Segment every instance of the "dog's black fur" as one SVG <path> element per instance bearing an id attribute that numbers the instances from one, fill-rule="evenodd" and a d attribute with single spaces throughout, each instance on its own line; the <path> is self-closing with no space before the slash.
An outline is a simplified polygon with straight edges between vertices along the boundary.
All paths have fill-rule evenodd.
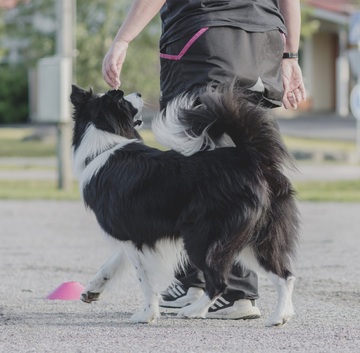
<path id="1" fill-rule="evenodd" d="M 159 240 L 182 240 L 188 261 L 204 273 L 206 284 L 206 292 L 212 304 L 227 288 L 226 279 L 231 266 L 238 261 L 256 270 L 260 268 L 279 279 L 283 279 L 286 287 L 292 276 L 291 262 L 294 257 L 298 236 L 299 221 L 294 189 L 283 171 L 284 166 L 293 164 L 282 140 L 276 123 L 266 110 L 249 101 L 248 97 L 232 84 L 215 90 L 210 89 L 196 99 L 197 106 L 179 110 L 179 119 L 192 136 L 197 137 L 207 129 L 207 136 L 217 143 L 224 134 L 228 134 L 236 146 L 207 150 L 205 145 L 202 150 L 188 157 L 173 150 L 163 151 L 146 146 L 135 129 L 137 108 L 124 98 L 122 91 L 112 91 L 100 96 L 73 86 L 71 100 L 74 106 L 74 120 L 73 147 L 80 178 L 87 174 L 81 185 L 84 202 L 94 213 L 101 227 L 107 234 L 121 242 L 131 242 L 141 254 L 146 247 L 156 253 Z M 90 125 L 95 133 L 108 132 L 106 141 L 89 150 L 89 156 L 80 149 Z M 286 322 L 292 314 L 292 306 L 283 312 L 278 308 L 270 324 L 280 325 Z M 84 301 L 92 301 L 92 295 L 101 291 L 92 289 L 83 294 Z M 99 164 L 102 155 L 112 148 L 112 152 Z M 189 314 L 189 310 L 182 316 L 197 317 L 205 314 Z M 244 249 L 248 250 L 244 259 L 238 256 Z M 96 166 L 96 172 L 86 172 L 92 165 Z M 136 321 L 152 321 L 148 318 Z"/>

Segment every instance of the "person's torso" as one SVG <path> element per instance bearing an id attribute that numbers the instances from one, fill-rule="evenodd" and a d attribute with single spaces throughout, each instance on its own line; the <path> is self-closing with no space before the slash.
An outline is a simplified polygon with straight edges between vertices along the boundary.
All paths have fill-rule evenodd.
<path id="1" fill-rule="evenodd" d="M 162 27 L 162 35 L 160 41 L 160 47 L 177 40 L 204 27 L 226 26 L 240 28 L 249 32 L 265 32 L 278 29 L 286 34 L 286 29 L 283 18 L 280 14 L 278 0 L 167 0 L 161 11 Z"/>

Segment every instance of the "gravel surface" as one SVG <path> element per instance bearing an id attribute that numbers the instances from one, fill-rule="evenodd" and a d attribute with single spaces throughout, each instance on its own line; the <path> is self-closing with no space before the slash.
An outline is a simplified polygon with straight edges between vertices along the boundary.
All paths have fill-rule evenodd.
<path id="1" fill-rule="evenodd" d="M 176 310 L 164 309 L 160 320 L 150 325 L 131 323 L 129 318 L 141 303 L 141 296 L 138 286 L 133 277 L 127 276 L 122 280 L 98 302 L 88 305 L 78 301 L 62 301 L 45 299 L 47 295 L 64 282 L 75 281 L 85 285 L 112 250 L 101 235 L 94 217 L 86 212 L 81 202 L 21 201 L 0 201 L 0 267 L 2 283 L 0 287 L 0 352 L 62 352 L 119 352 L 123 353 L 142 352 L 195 352 L 199 353 L 218 352 L 230 353 L 235 352 L 305 352 L 309 353 L 326 352 L 360 352 L 360 240 L 360 204 L 314 203 L 300 203 L 303 218 L 302 241 L 297 263 L 294 296 L 296 316 L 285 328 L 266 328 L 264 324 L 275 302 L 275 293 L 270 283 L 264 277 L 260 277 L 260 298 L 257 303 L 263 315 L 262 319 L 245 321 L 227 320 L 189 320 L 176 318 Z"/>

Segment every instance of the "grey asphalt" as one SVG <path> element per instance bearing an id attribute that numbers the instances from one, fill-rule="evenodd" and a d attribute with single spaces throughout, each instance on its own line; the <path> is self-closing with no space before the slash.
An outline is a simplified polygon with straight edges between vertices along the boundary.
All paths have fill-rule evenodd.
<path id="1" fill-rule="evenodd" d="M 205 353 L 262 352 L 266 353 L 289 352 L 323 353 L 334 352 L 360 352 L 360 240 L 360 203 L 313 203 L 303 202 L 299 204 L 302 216 L 301 242 L 295 269 L 296 280 L 294 294 L 295 318 L 283 328 L 267 328 L 263 325 L 270 314 L 276 298 L 275 292 L 269 281 L 262 275 L 259 279 L 260 298 L 257 303 L 263 315 L 259 320 L 242 321 L 230 320 L 189 320 L 177 318 L 175 309 L 163 309 L 161 319 L 150 325 L 130 323 L 130 317 L 141 304 L 141 292 L 132 274 L 127 275 L 97 302 L 90 305 L 77 301 L 47 300 L 46 296 L 64 282 L 76 281 L 86 285 L 101 264 L 111 253 L 111 246 L 102 235 L 92 214 L 87 212 L 80 201 L 69 202 L 43 201 L 4 201 L 0 202 L 0 265 L 0 353 L 30 352 L 43 353 L 48 352 L 75 353 L 110 352 Z M 351 179 L 360 177 L 359 166 L 346 164 L 334 166 L 300 163 L 300 172 L 290 176 L 293 180 L 326 179 Z M 295 133 L 301 129 L 305 132 L 322 131 L 321 124 L 304 125 L 303 117 L 290 129 Z M 340 120 L 341 127 L 345 125 L 346 137 L 352 134 L 353 126 Z M 38 174 L 26 175 L 13 172 L 19 178 L 36 178 Z M 44 178 L 55 178 L 54 171 L 46 171 Z M 0 170 L 0 177 L 9 178 L 7 171 Z M 0 162 L 7 165 L 12 161 L 7 159 Z M 47 165 L 54 165 L 54 159 L 47 161 Z M 329 130 L 335 135 L 339 128 Z M 281 130 L 285 129 L 284 123 L 280 122 Z M 13 160 L 14 165 L 20 161 Z"/>
<path id="2" fill-rule="evenodd" d="M 240 352 L 262 352 L 266 353 L 287 352 L 327 353 L 332 352 L 359 352 L 360 342 L 360 267 L 359 254 L 360 204 L 320 203 L 300 203 L 303 225 L 300 248 L 295 273 L 297 278 L 294 293 L 295 317 L 285 328 L 268 328 L 263 325 L 275 302 L 275 292 L 269 281 L 261 276 L 259 280 L 260 298 L 257 303 L 263 315 L 260 319 L 247 321 L 225 320 L 189 320 L 176 318 L 176 309 L 163 309 L 161 318 L 151 325 L 130 323 L 130 316 L 142 302 L 138 285 L 132 276 L 126 277 L 98 302 L 89 305 L 78 301 L 62 301 L 45 299 L 47 295 L 64 282 L 75 281 L 85 285 L 111 251 L 111 247 L 100 233 L 93 216 L 85 211 L 81 202 L 21 201 L 0 201 L 1 244 L 0 249 L 1 266 L 0 271 L 0 352 L 59 352 L 63 353 L 122 352 L 126 353 L 153 352 L 175 353 Z"/>
<path id="3" fill-rule="evenodd" d="M 301 113 L 292 118 L 286 118 L 278 117 L 279 126 L 283 134 L 296 137 L 303 137 L 321 139 L 327 139 L 347 141 L 356 141 L 357 120 L 351 115 L 344 117 L 342 117 L 334 113 L 323 113 Z"/>

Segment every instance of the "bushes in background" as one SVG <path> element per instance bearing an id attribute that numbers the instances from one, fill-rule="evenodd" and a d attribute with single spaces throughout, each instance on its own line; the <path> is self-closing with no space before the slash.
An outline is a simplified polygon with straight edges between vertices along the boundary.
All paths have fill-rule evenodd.
<path id="1" fill-rule="evenodd" d="M 28 83 L 27 70 L 24 66 L 18 65 L 4 65 L 0 65 L 0 124 L 9 124 L 24 123 L 28 121 L 29 112 L 28 93 Z"/>

